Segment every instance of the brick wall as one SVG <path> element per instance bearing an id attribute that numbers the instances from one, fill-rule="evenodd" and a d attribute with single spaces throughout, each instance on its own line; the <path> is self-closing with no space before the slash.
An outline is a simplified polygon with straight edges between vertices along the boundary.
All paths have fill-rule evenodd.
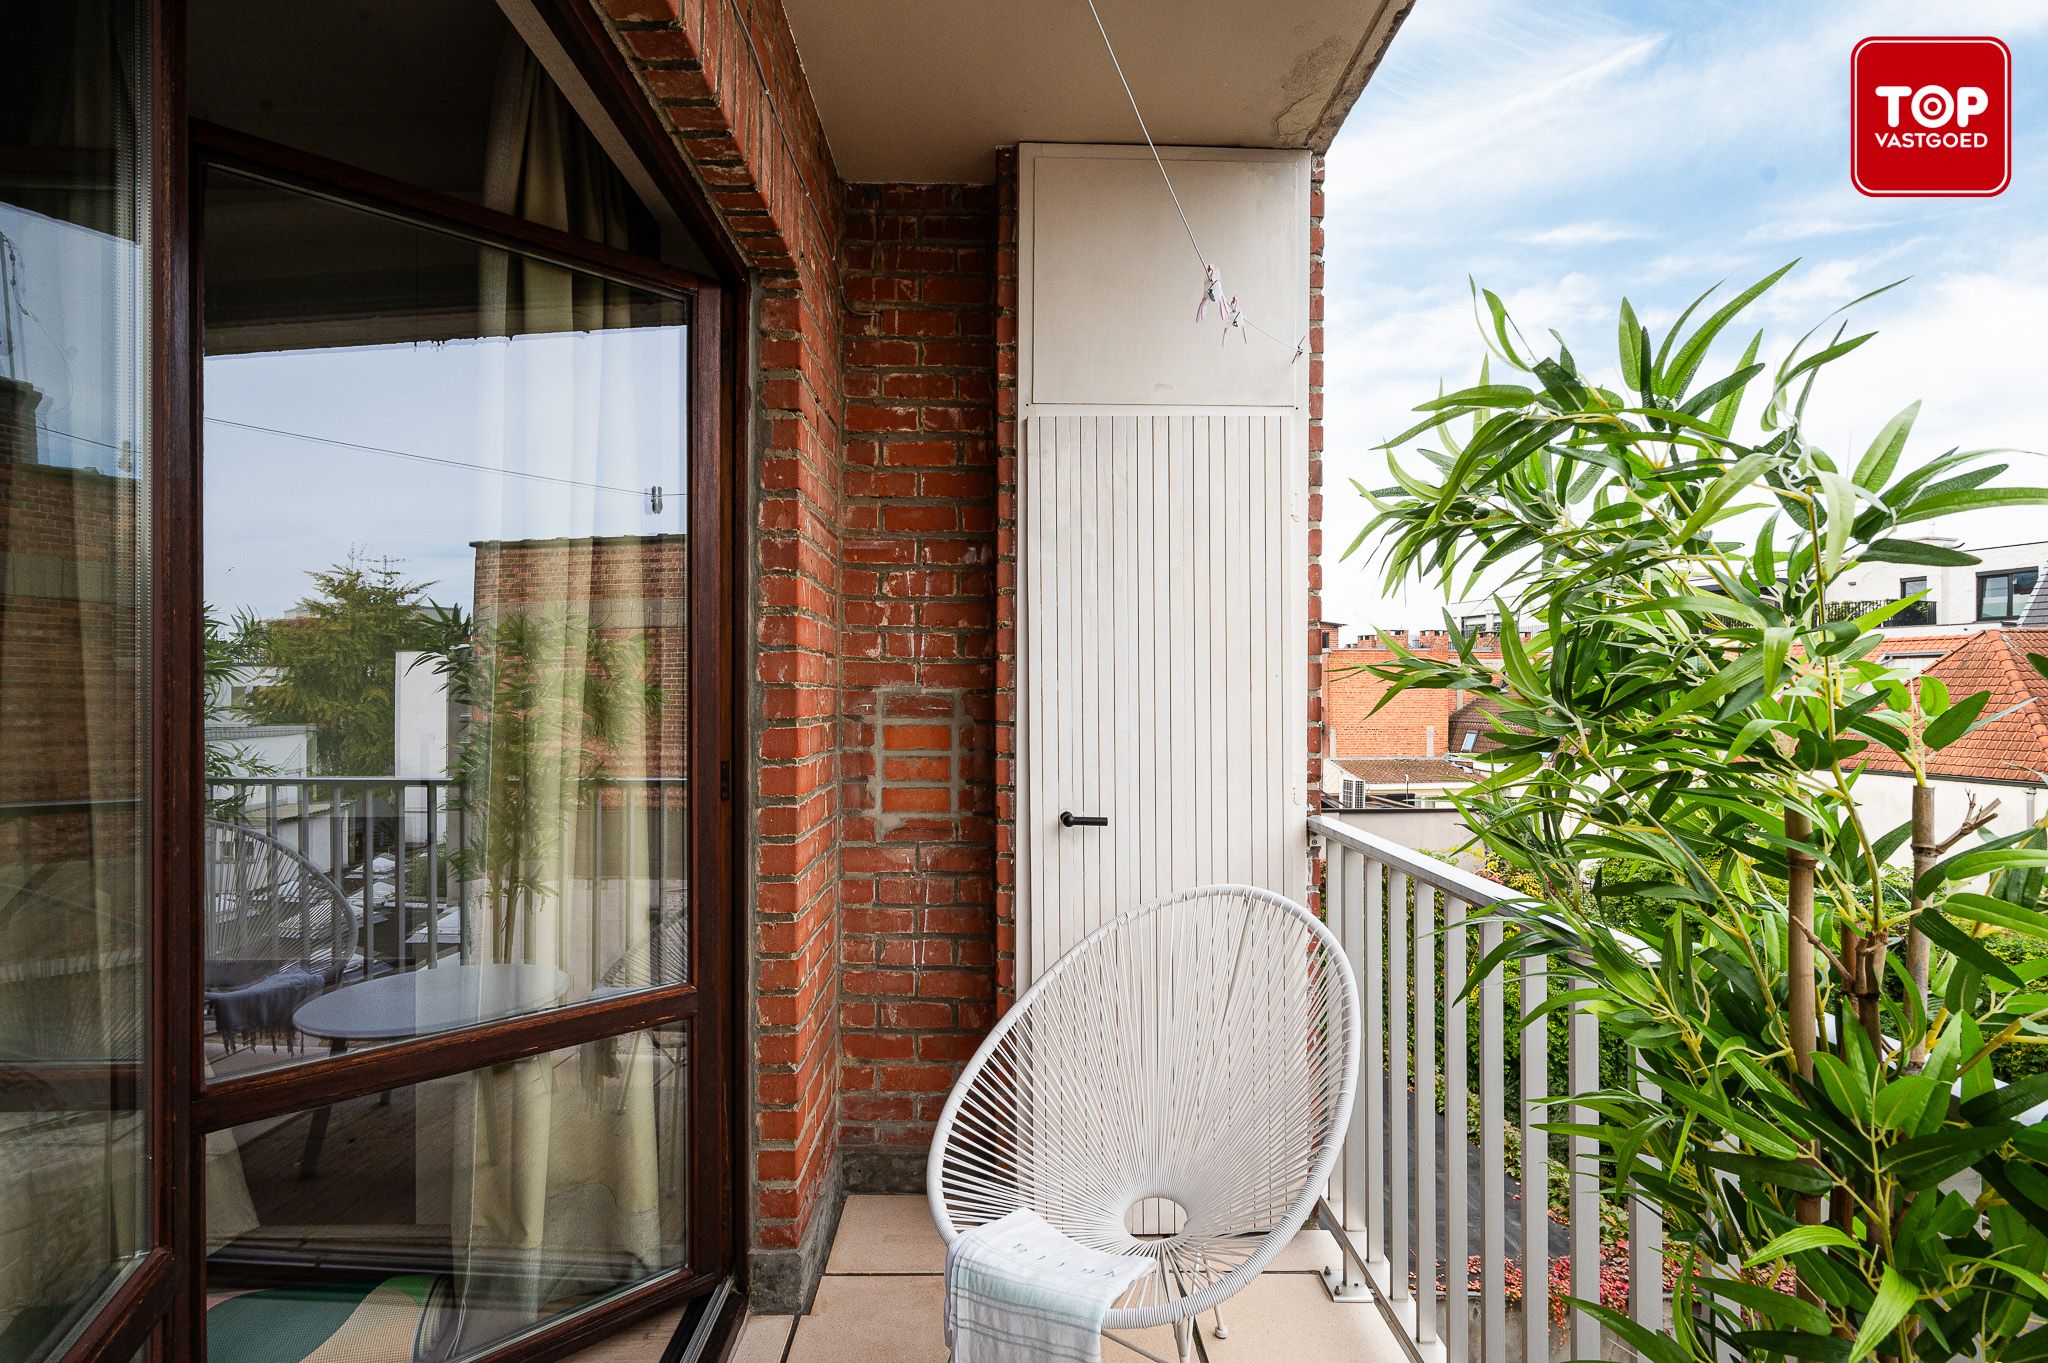
<path id="1" fill-rule="evenodd" d="M 654 724 L 606 757 L 605 773 L 621 777 L 683 777 L 687 775 L 688 688 L 687 537 L 678 534 L 643 536 L 585 537 L 475 543 L 473 610 L 480 625 L 489 626 L 523 611 L 566 612 L 571 623 L 584 623 L 593 634 L 643 650 L 644 679 L 656 692 Z"/>
<path id="2" fill-rule="evenodd" d="M 752 702 L 739 718 L 753 741 L 749 875 L 739 886 L 753 960 L 752 1169 L 740 1213 L 751 1224 L 753 1294 L 758 1307 L 787 1311 L 800 1305 L 823 1257 L 837 1207 L 838 957 L 841 774 L 838 742 L 843 501 L 840 186 L 791 35 L 776 0 L 601 0 L 628 60 L 675 132 L 677 146 L 755 277 L 754 408 L 738 414 L 750 460 L 739 481 L 750 492 Z"/>
<path id="3" fill-rule="evenodd" d="M 140 623 L 133 586 L 138 567 L 135 533 L 136 485 L 133 480 L 0 457 L 0 566 L 5 568 L 5 595 L 0 597 L 0 792 L 0 805 L 53 805 L 91 800 L 114 802 L 136 796 L 142 785 L 138 740 Z M 6 819 L 0 829 L 0 857 L 37 864 L 132 854 L 138 834 L 131 812 L 111 803 L 93 814 L 81 808 L 49 809 Z M 7 451 L 31 462 L 35 456 L 32 430 Z"/>
<path id="4" fill-rule="evenodd" d="M 914 1188 L 943 1097 L 993 1019 L 993 579 L 995 503 L 994 372 L 996 193 L 990 186 L 849 186 L 845 197 L 846 345 L 846 525 L 843 621 L 843 791 L 840 1135 L 850 1188 Z"/>
<path id="5" fill-rule="evenodd" d="M 996 191 L 983 187 L 845 186 L 837 178 L 785 21 L 775 0 L 602 0 L 626 53 L 747 263 L 757 272 L 752 468 L 753 709 L 742 717 L 754 737 L 751 913 L 754 1117 L 750 1218 L 756 1307 L 786 1311 L 800 1304 L 828 1241 L 842 1183 L 903 1186 L 915 1177 L 943 1094 L 993 1017 L 994 374 Z"/>
<path id="6" fill-rule="evenodd" d="M 1451 715 L 1474 697 L 1468 691 L 1409 688 L 1381 709 L 1374 709 L 1390 685 L 1364 670 L 1372 664 L 1389 662 L 1393 655 L 1379 646 L 1354 644 L 1328 652 L 1324 657 L 1323 709 L 1328 727 L 1329 755 L 1338 758 L 1447 756 Z M 1443 658 L 1455 656 L 1447 644 L 1432 643 L 1411 650 L 1421 656 Z M 1480 660 L 1498 656 L 1497 647 L 1482 639 L 1477 647 Z"/>

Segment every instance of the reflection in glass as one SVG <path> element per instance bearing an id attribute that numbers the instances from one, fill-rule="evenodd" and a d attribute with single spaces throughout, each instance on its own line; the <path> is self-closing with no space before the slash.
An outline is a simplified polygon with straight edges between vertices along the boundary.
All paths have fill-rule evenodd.
<path id="1" fill-rule="evenodd" d="M 465 1356 L 685 1262 L 688 1029 L 677 1026 L 633 1034 L 237 1128 L 231 1135 L 239 1207 L 217 1198 L 209 1206 L 208 1337 L 213 1357 L 270 1357 L 253 1343 L 309 1330 L 308 1349 L 331 1338 L 347 1356 L 437 1363 Z"/>
<path id="2" fill-rule="evenodd" d="M 126 0 L 81 0 L 80 4 L 11 6 L 0 43 L 0 1363 L 52 1356 L 148 1242 L 145 1042 L 148 922 L 144 844 L 146 434 L 144 392 L 146 169 L 142 156 L 141 6 Z"/>
<path id="3" fill-rule="evenodd" d="M 226 171 L 206 177 L 205 454 L 210 896 L 205 951 L 213 1075 L 466 1026 L 686 977 L 686 325 L 680 302 Z"/>

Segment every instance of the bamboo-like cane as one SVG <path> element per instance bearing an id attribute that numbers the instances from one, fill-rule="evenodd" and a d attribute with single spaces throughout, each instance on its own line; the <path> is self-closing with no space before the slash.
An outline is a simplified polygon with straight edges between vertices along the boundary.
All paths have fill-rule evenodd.
<path id="1" fill-rule="evenodd" d="M 1788 808 L 1784 818 L 1785 837 L 1795 846 L 1788 850 L 1788 926 L 1789 1022 L 1794 1060 L 1800 1075 L 1810 1081 L 1814 1074 L 1814 1053 L 1818 1036 L 1818 990 L 1815 953 L 1814 858 L 1804 848 L 1812 832 L 1811 821 L 1802 813 Z M 1798 1196 L 1797 1209 L 1801 1223 L 1818 1224 L 1822 1218 L 1822 1201 L 1819 1195 L 1803 1193 Z"/>
<path id="2" fill-rule="evenodd" d="M 1915 884 L 1911 896 L 1912 921 L 1905 944 L 1906 967 L 1916 1003 L 1925 1011 L 1929 976 L 1929 942 L 1919 927 L 1919 915 L 1927 903 L 1918 888 L 1918 880 L 1934 862 L 1938 854 L 1934 824 L 1935 816 L 1934 791 L 1924 779 L 1913 787 L 1911 801 L 1912 834 L 1912 872 Z M 1912 1056 L 1915 1064 L 1923 1063 L 1928 1049 L 1926 1031 L 1923 1027 L 1913 1046 Z"/>

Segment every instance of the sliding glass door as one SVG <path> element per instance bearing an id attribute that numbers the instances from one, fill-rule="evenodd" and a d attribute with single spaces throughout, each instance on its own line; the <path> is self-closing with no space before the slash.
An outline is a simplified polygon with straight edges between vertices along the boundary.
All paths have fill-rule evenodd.
<path id="1" fill-rule="evenodd" d="M 131 0 L 11 8 L 0 45 L 0 1363 L 24 1363 L 102 1347 L 134 1351 L 167 1278 L 154 1204 L 161 1185 L 150 1112 L 162 1094 L 151 1058 L 155 907 L 150 892 L 148 519 L 152 448 L 148 418 L 149 196 L 145 10 Z"/>
<path id="2" fill-rule="evenodd" d="M 561 227 L 448 197 L 209 125 L 194 130 L 203 530 L 204 757 L 197 1123 L 204 1133 L 205 1341 L 214 1363 L 356 1356 L 443 1363 L 558 1339 L 606 1311 L 679 1295 L 729 1271 L 725 945 L 717 875 L 724 738 L 717 294 L 702 279 L 635 253 L 624 189 L 527 81 L 516 158 L 486 198 L 549 207 Z"/>

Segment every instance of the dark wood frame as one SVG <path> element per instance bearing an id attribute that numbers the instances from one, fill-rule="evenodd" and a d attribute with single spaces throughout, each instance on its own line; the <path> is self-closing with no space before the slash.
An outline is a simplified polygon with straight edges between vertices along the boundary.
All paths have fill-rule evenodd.
<path id="1" fill-rule="evenodd" d="M 746 611 L 742 498 L 743 319 L 749 315 L 750 275 L 589 0 L 535 0 L 544 20 L 722 276 L 707 278 L 223 129 L 195 126 L 188 120 L 184 65 L 184 0 L 151 0 L 146 60 L 152 176 L 150 264 L 151 574 L 150 673 L 155 728 L 149 756 L 152 986 L 145 1070 L 135 1081 L 150 1124 L 152 1248 L 120 1278 L 62 1357 L 64 1363 L 125 1363 L 147 1344 L 153 1360 L 204 1359 L 204 1143 L 208 1130 L 674 1021 L 692 1029 L 689 1264 L 492 1351 L 490 1359 L 548 1360 L 564 1356 L 644 1316 L 745 1274 L 745 1226 L 738 1200 L 746 1142 L 742 1037 L 745 948 L 737 893 L 746 804 L 737 769 L 745 684 L 738 657 Z M 690 874 L 695 966 L 691 983 L 576 1005 L 450 1036 L 425 1038 L 203 1086 L 198 910 L 203 898 L 199 623 L 202 520 L 199 392 L 203 285 L 195 187 L 203 159 L 686 300 L 690 330 Z M 728 1342 L 743 1293 L 726 1301 L 716 1337 Z"/>

